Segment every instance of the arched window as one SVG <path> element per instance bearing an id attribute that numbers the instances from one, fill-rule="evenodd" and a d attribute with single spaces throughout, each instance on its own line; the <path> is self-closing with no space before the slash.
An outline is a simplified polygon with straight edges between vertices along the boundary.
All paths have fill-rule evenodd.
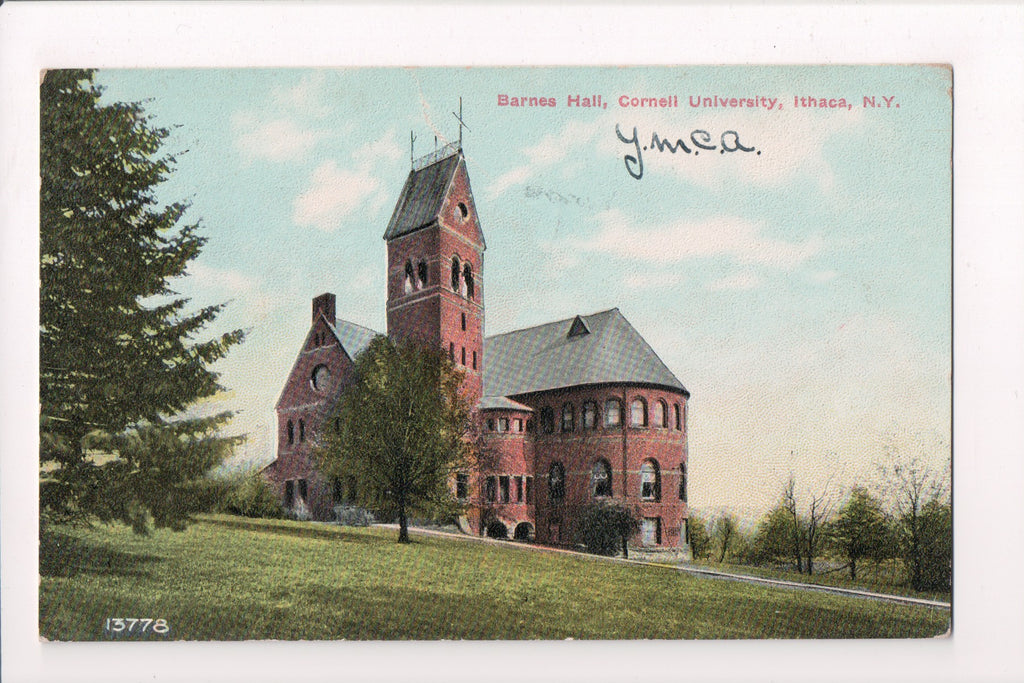
<path id="1" fill-rule="evenodd" d="M 286 431 L 287 435 L 287 443 L 290 445 L 294 443 L 294 424 L 291 419 L 287 423 Z"/>
<path id="2" fill-rule="evenodd" d="M 542 432 L 550 434 L 554 432 L 554 418 L 553 409 L 549 406 L 544 406 L 541 410 L 540 419 Z"/>
<path id="3" fill-rule="evenodd" d="M 638 397 L 633 400 L 631 404 L 630 421 L 632 427 L 642 427 L 647 425 L 647 407 L 646 403 L 643 399 Z"/>
<path id="4" fill-rule="evenodd" d="M 406 295 L 412 292 L 414 288 L 413 267 L 410 261 L 406 261 L 405 268 L 403 290 Z"/>
<path id="5" fill-rule="evenodd" d="M 454 292 L 458 292 L 460 284 L 460 265 L 457 257 L 453 257 L 451 269 L 451 287 Z"/>
<path id="6" fill-rule="evenodd" d="M 583 405 L 583 430 L 591 430 L 596 428 L 596 418 L 597 406 L 592 402 L 588 402 Z"/>
<path id="7" fill-rule="evenodd" d="M 610 465 L 607 460 L 601 459 L 594 463 L 591 474 L 591 492 L 594 497 L 608 497 L 612 496 L 612 481 Z"/>
<path id="8" fill-rule="evenodd" d="M 420 261 L 418 265 L 418 288 L 423 288 L 427 286 L 428 282 L 428 269 L 427 265 L 424 261 Z"/>
<path id="9" fill-rule="evenodd" d="M 681 410 L 680 406 L 677 402 L 674 406 L 674 414 L 675 430 L 682 430 L 682 425 Z"/>
<path id="10" fill-rule="evenodd" d="M 316 366 L 311 374 L 310 382 L 313 389 L 321 392 L 327 390 L 330 386 L 331 374 L 329 369 L 324 363 Z"/>
<path id="11" fill-rule="evenodd" d="M 463 270 L 463 295 L 472 301 L 475 297 L 474 278 L 470 264 L 466 263 Z"/>
<path id="12" fill-rule="evenodd" d="M 621 426 L 621 404 L 618 399 L 611 398 L 607 400 L 605 404 L 605 427 L 616 428 Z"/>
<path id="13" fill-rule="evenodd" d="M 564 468 L 560 462 L 554 461 L 550 467 L 548 479 L 550 500 L 555 503 L 559 502 L 565 497 L 565 473 Z"/>
<path id="14" fill-rule="evenodd" d="M 687 466 L 685 462 L 680 464 L 679 498 L 683 503 L 687 502 Z"/>
<path id="15" fill-rule="evenodd" d="M 561 423 L 561 432 L 573 432 L 574 430 L 575 415 L 573 406 L 570 402 L 563 405 Z"/>
<path id="16" fill-rule="evenodd" d="M 299 423 L 299 442 L 301 443 L 305 441 L 305 427 L 304 420 L 300 418 Z"/>
<path id="17" fill-rule="evenodd" d="M 640 495 L 642 500 L 659 501 L 661 496 L 660 487 L 660 472 L 656 461 L 649 460 L 644 462 L 641 468 L 641 488 Z"/>
<path id="18" fill-rule="evenodd" d="M 659 428 L 663 428 L 667 426 L 666 420 L 667 412 L 667 408 L 666 404 L 662 399 L 655 402 L 653 409 L 653 425 Z"/>

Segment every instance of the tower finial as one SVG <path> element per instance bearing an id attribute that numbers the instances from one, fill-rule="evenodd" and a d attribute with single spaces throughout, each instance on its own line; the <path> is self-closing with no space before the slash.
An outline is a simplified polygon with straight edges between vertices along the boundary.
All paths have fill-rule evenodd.
<path id="1" fill-rule="evenodd" d="M 462 129 L 470 130 L 463 120 L 462 113 L 462 99 L 460 96 L 459 101 L 459 113 L 452 112 L 452 115 L 458 120 L 459 124 L 459 150 L 462 151 L 463 136 Z"/>

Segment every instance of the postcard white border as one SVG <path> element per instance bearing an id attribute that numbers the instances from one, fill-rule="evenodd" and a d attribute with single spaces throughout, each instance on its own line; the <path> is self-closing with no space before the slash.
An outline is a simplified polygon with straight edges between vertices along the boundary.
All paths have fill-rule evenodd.
<path id="1" fill-rule="evenodd" d="M 1024 674 L 1024 601 L 1019 574 L 1024 524 L 1016 505 L 1024 488 L 1021 379 L 1024 360 L 1024 191 L 1024 92 L 1024 10 L 1017 6 L 964 7 L 947 5 L 657 7 L 502 5 L 367 5 L 212 3 L 8 3 L 0 7 L 0 190 L 3 412 L 0 433 L 0 528 L 3 679 L 14 681 L 226 680 L 283 681 L 318 676 L 331 680 L 654 680 L 684 678 L 703 680 L 1020 680 Z M 955 466 L 956 576 L 953 638 L 930 641 L 812 641 L 601 643 L 329 643 L 47 644 L 37 643 L 36 483 L 38 242 L 37 118 L 38 74 L 43 67 L 445 65 L 714 64 L 951 63 L 954 69 L 955 315 Z"/>

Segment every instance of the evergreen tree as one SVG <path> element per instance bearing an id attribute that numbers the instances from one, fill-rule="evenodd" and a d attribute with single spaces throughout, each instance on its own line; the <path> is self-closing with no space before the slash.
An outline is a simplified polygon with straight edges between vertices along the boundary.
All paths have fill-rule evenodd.
<path id="1" fill-rule="evenodd" d="M 458 391 L 463 377 L 440 350 L 409 341 L 396 342 L 380 335 L 355 360 L 355 382 L 343 394 L 325 423 L 336 427 L 321 434 L 316 456 L 323 475 L 358 482 L 358 504 L 389 516 L 397 516 L 400 527 L 398 543 L 408 543 L 408 517 L 414 513 L 437 516 L 447 516 L 460 509 L 451 486 L 457 474 L 470 468 L 472 448 L 468 407 Z"/>
<path id="2" fill-rule="evenodd" d="M 691 513 L 687 521 L 687 528 L 689 536 L 689 543 L 691 551 L 691 555 L 694 560 L 705 559 L 710 551 L 710 540 L 705 521 L 700 517 Z"/>
<path id="3" fill-rule="evenodd" d="M 219 393 L 218 375 L 209 367 L 244 337 L 239 330 L 199 343 L 195 339 L 223 308 L 211 306 L 187 313 L 187 301 L 171 289 L 171 279 L 182 276 L 205 242 L 196 224 L 181 225 L 188 204 L 158 205 L 153 191 L 172 171 L 176 158 L 160 152 L 169 130 L 152 126 L 140 103 L 102 104 L 92 71 L 56 70 L 47 72 L 41 85 L 40 138 L 40 415 L 41 521 L 121 520 L 144 532 L 151 519 L 157 525 L 182 529 L 192 506 L 186 485 L 222 459 L 236 441 L 216 434 L 231 414 L 181 417 L 198 402 Z"/>
<path id="4" fill-rule="evenodd" d="M 880 503 L 861 487 L 855 487 L 839 511 L 835 520 L 828 525 L 826 532 L 830 545 L 845 558 L 849 566 L 851 579 L 857 580 L 857 562 L 863 558 L 880 556 L 886 544 L 889 533 L 885 516 Z"/>

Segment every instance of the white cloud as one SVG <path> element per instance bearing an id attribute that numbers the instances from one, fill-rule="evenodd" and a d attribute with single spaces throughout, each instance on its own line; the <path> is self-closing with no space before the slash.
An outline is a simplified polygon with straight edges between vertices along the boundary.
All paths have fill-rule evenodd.
<path id="1" fill-rule="evenodd" d="M 353 171 L 340 167 L 333 159 L 322 163 L 311 173 L 310 187 L 294 200 L 292 220 L 298 225 L 314 227 L 329 232 L 333 231 L 339 227 L 342 219 L 364 203 L 369 202 L 372 208 L 378 207 L 383 198 L 381 181 L 364 168 Z"/>
<path id="2" fill-rule="evenodd" d="M 567 123 L 560 132 L 546 135 L 533 146 L 522 151 L 527 160 L 524 164 L 512 168 L 501 175 L 487 187 L 486 192 L 489 198 L 493 199 L 505 193 L 509 188 L 522 183 L 552 166 L 566 161 L 570 155 L 582 147 L 593 147 L 594 139 L 602 129 L 602 125 L 596 121 L 584 121 L 572 120 Z M 572 164 L 572 168 L 583 169 L 581 164 Z"/>
<path id="3" fill-rule="evenodd" d="M 241 293 L 246 293 L 256 287 L 256 283 L 253 278 L 236 270 L 225 270 L 213 268 L 200 261 L 194 261 L 189 264 L 187 274 L 200 282 L 202 286 L 219 292 L 232 294 Z"/>
<path id="4" fill-rule="evenodd" d="M 319 133 L 302 127 L 291 118 L 278 118 L 270 120 L 261 120 L 251 112 L 238 112 L 232 118 L 232 128 L 235 146 L 243 158 L 249 161 L 263 159 L 280 162 L 299 158 L 308 153 L 323 136 Z"/>
<path id="5" fill-rule="evenodd" d="M 360 147 L 353 154 L 353 158 L 357 164 L 365 167 L 380 159 L 395 161 L 402 157 L 405 150 L 398 141 L 395 129 L 390 129 L 379 138 Z"/>
<path id="6" fill-rule="evenodd" d="M 273 87 L 271 96 L 274 102 L 299 112 L 315 116 L 322 116 L 329 112 L 330 108 L 324 103 L 323 98 L 325 75 L 323 71 L 316 71 L 301 78 L 298 84 L 290 88 Z"/>
<path id="7" fill-rule="evenodd" d="M 601 228 L 596 237 L 581 243 L 583 249 L 613 254 L 641 261 L 655 263 L 672 263 L 691 257 L 729 256 L 741 263 L 751 264 L 755 263 L 789 270 L 822 250 L 823 241 L 818 235 L 797 244 L 763 236 L 759 225 L 741 218 L 726 216 L 718 216 L 697 222 L 680 221 L 651 228 L 639 226 L 617 209 L 611 209 L 598 214 L 597 218 Z"/>

